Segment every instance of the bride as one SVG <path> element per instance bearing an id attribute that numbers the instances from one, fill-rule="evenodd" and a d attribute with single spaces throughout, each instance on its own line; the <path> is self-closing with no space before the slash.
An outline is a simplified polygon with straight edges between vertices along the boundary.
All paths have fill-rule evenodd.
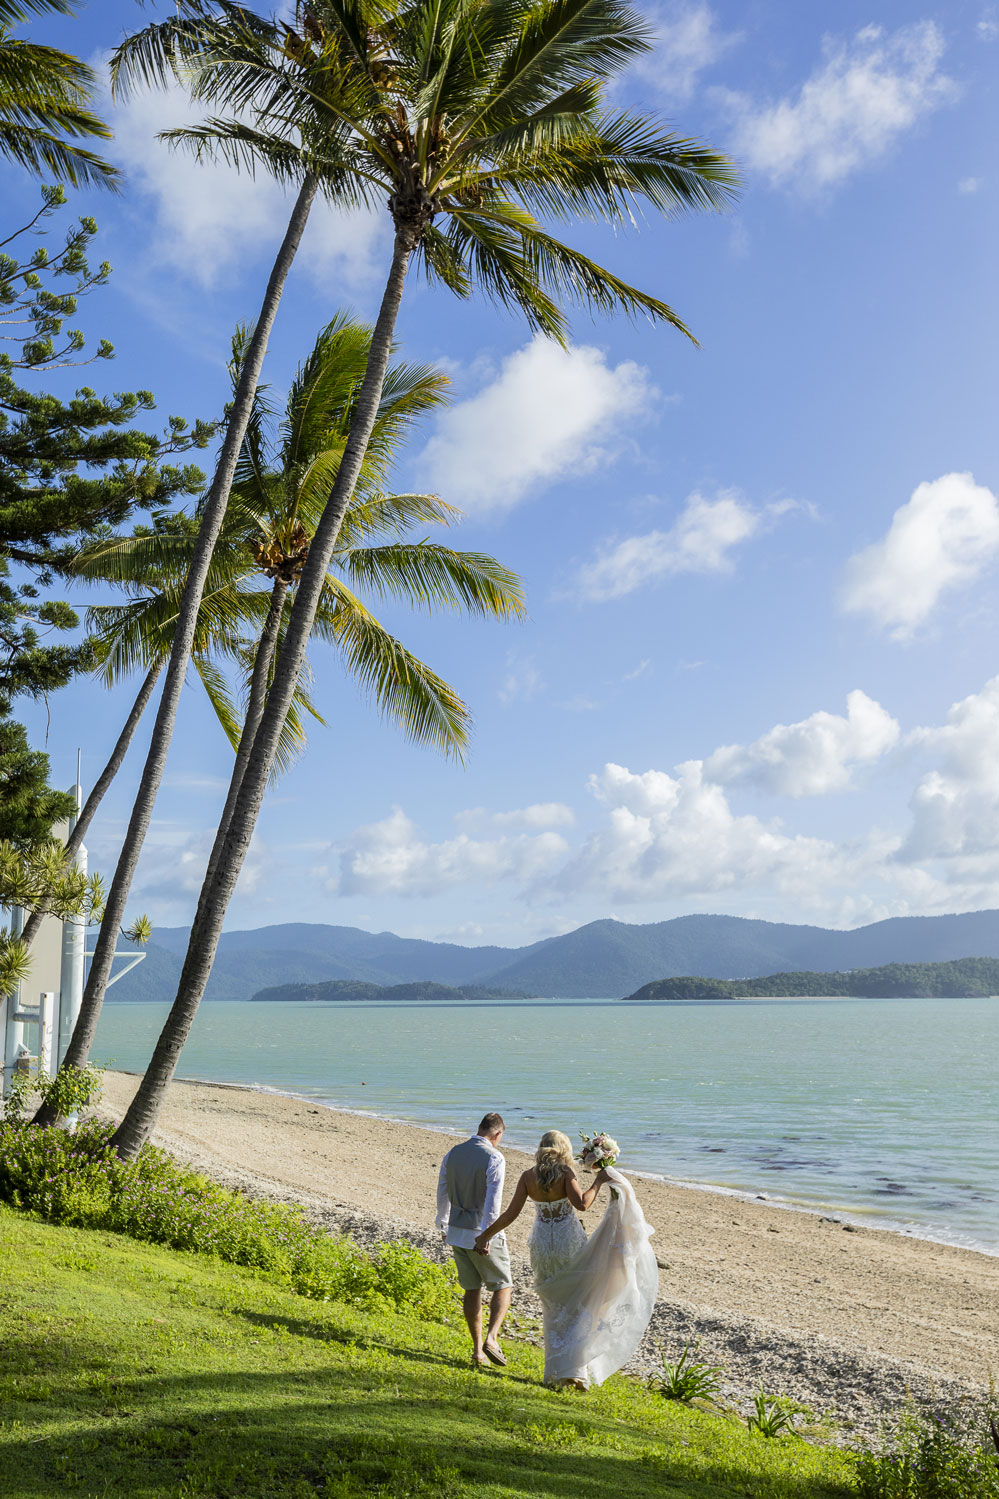
<path id="1" fill-rule="evenodd" d="M 475 1250 L 486 1254 L 490 1239 L 514 1222 L 530 1198 L 535 1204 L 535 1219 L 529 1239 L 530 1260 L 544 1315 L 545 1383 L 586 1389 L 605 1380 L 633 1356 L 650 1321 L 658 1288 L 658 1269 L 649 1242 L 650 1230 L 629 1181 L 612 1166 L 598 1172 L 589 1188 L 582 1190 L 575 1173 L 571 1141 L 560 1131 L 548 1131 L 540 1141 L 533 1167 L 521 1175 L 507 1210 L 477 1236 Z M 611 1186 L 611 1199 L 601 1221 L 588 1239 L 576 1213 L 587 1210 L 604 1184 Z"/>

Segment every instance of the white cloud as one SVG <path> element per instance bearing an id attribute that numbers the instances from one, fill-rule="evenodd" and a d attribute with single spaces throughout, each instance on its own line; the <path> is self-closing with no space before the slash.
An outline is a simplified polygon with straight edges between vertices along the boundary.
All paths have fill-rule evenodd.
<path id="1" fill-rule="evenodd" d="M 939 69 L 945 46 L 940 30 L 932 21 L 922 21 L 888 34 L 878 26 L 867 26 L 847 40 L 826 37 L 822 62 L 796 93 L 774 102 L 760 103 L 745 94 L 718 91 L 734 115 L 736 130 L 733 152 L 751 167 L 767 174 L 774 185 L 791 185 L 810 193 L 829 187 L 885 155 L 903 135 L 934 110 L 956 97 L 956 85 Z"/>
<path id="2" fill-rule="evenodd" d="M 107 108 L 115 133 L 116 154 L 134 187 L 152 204 L 152 216 L 148 214 L 150 255 L 157 263 L 171 265 L 202 284 L 210 287 L 233 268 L 277 245 L 291 212 L 292 197 L 261 169 L 254 178 L 223 164 L 195 160 L 185 148 L 173 148 L 156 138 L 158 131 L 197 122 L 202 118 L 183 89 L 174 84 L 165 90 L 144 90 Z M 315 203 L 299 254 L 301 263 L 321 281 L 336 273 L 352 286 L 367 280 L 388 241 L 388 215 L 364 210 L 332 213 L 322 202 Z"/>
<path id="3" fill-rule="evenodd" d="M 957 186 L 959 193 L 967 195 L 977 193 L 981 185 L 982 179 L 973 177 L 966 177 L 959 180 Z"/>
<path id="4" fill-rule="evenodd" d="M 719 747 L 704 763 L 705 779 L 724 785 L 745 784 L 772 793 L 794 797 L 821 795 L 850 789 L 854 766 L 873 764 L 892 748 L 899 738 L 899 723 L 878 703 L 858 689 L 848 694 L 846 716 L 820 711 L 801 721 L 788 725 L 778 724 L 751 744 Z"/>
<path id="5" fill-rule="evenodd" d="M 562 862 L 569 849 L 564 837 L 551 830 L 476 840 L 463 833 L 454 838 L 435 843 L 422 840 L 414 823 L 398 808 L 382 821 L 359 828 L 338 852 L 339 872 L 326 883 L 343 896 L 364 893 L 432 896 L 445 889 L 474 882 L 489 884 L 506 879 L 531 883 Z"/>
<path id="6" fill-rule="evenodd" d="M 912 825 L 898 858 L 911 862 L 932 859 L 957 860 L 964 875 L 999 881 L 999 675 L 988 682 L 982 690 L 953 705 L 944 726 L 916 729 L 907 741 L 935 757 L 938 764 L 921 777 L 911 800 Z"/>
<path id="7" fill-rule="evenodd" d="M 498 828 L 520 828 L 534 830 L 572 826 L 575 821 L 575 813 L 567 804 L 557 802 L 533 803 L 523 808 L 491 813 L 481 807 L 469 809 L 456 815 L 455 821 L 464 831 L 487 826 Z"/>
<path id="8" fill-rule="evenodd" d="M 501 702 L 508 705 L 516 701 L 528 701 L 544 688 L 545 681 L 532 658 L 518 658 L 514 652 L 509 652 L 507 656 L 507 671 L 498 693 Z"/>
<path id="9" fill-rule="evenodd" d="M 731 550 L 760 530 L 764 515 L 750 506 L 737 489 L 720 490 L 713 501 L 695 491 L 688 498 L 679 517 L 670 529 L 653 531 L 609 543 L 606 553 L 580 568 L 577 577 L 579 592 L 591 601 L 604 601 L 628 594 L 646 583 L 674 574 L 724 572 L 732 570 Z"/>
<path id="10" fill-rule="evenodd" d="M 653 770 L 638 774 L 612 762 L 590 780 L 590 791 L 608 807 L 607 825 L 591 837 L 559 874 L 558 885 L 563 890 L 599 889 L 609 899 L 637 901 L 710 896 L 761 887 L 775 894 L 824 889 L 842 858 L 836 846 L 824 840 L 784 834 L 779 825 L 733 812 L 721 787 L 706 780 L 700 760 L 678 765 L 675 775 Z"/>
<path id="11" fill-rule="evenodd" d="M 146 910 L 156 926 L 191 921 L 215 835 L 215 827 L 195 831 L 179 823 L 155 818 L 144 844 L 132 890 L 130 908 L 133 914 Z M 239 877 L 235 898 L 266 895 L 267 884 L 274 877 L 275 863 L 273 852 L 254 834 Z M 124 828 L 103 825 L 97 834 L 88 838 L 92 867 L 112 868 L 120 848 Z"/>
<path id="12" fill-rule="evenodd" d="M 841 603 L 848 612 L 868 613 L 896 639 L 905 640 L 926 620 L 946 591 L 975 580 L 999 553 L 999 504 L 989 489 L 976 485 L 971 473 L 951 473 L 919 485 L 908 502 L 897 510 L 885 538 L 855 554 L 848 562 Z"/>
<path id="13" fill-rule="evenodd" d="M 856 836 L 817 837 L 738 810 L 729 798 L 740 784 L 757 784 L 790 797 L 848 788 L 852 767 L 873 763 L 899 740 L 898 725 L 881 706 L 859 691 L 849 694 L 847 715 L 817 713 L 795 725 L 779 725 L 749 746 L 725 746 L 705 761 L 689 760 L 668 771 L 652 768 L 640 773 L 610 761 L 587 784 L 603 811 L 595 831 L 572 838 L 573 810 L 561 801 L 496 813 L 477 807 L 459 816 L 460 834 L 437 842 L 426 838 L 402 811 L 352 833 L 337 851 L 338 869 L 326 886 L 345 896 L 367 893 L 430 898 L 460 886 L 469 897 L 505 882 L 524 908 L 524 929 L 546 908 L 568 927 L 619 905 L 644 909 L 645 920 L 666 909 L 708 909 L 844 925 L 898 915 L 979 909 L 994 904 L 999 868 L 999 689 L 998 677 L 950 709 L 943 724 L 913 730 L 902 740 L 911 755 L 925 756 L 906 819 L 873 829 L 865 821 Z"/>
<path id="14" fill-rule="evenodd" d="M 626 682 L 636 680 L 647 672 L 651 665 L 651 658 L 645 658 L 634 668 L 623 675 L 622 681 Z"/>
<path id="15" fill-rule="evenodd" d="M 455 504 L 474 512 L 495 512 L 511 508 L 532 491 L 576 474 L 590 472 L 611 461 L 623 448 L 621 432 L 648 416 L 658 393 L 644 368 L 630 361 L 611 367 L 600 349 L 581 345 L 565 349 L 540 337 L 506 358 L 493 380 L 473 396 L 454 405 L 441 416 L 436 433 L 422 454 L 429 482 Z"/>
<path id="16" fill-rule="evenodd" d="M 647 13 L 647 20 L 654 31 L 654 50 L 638 58 L 631 69 L 635 74 L 674 103 L 684 103 L 690 99 L 702 73 L 713 65 L 740 40 L 739 34 L 726 34 L 719 29 L 717 19 L 709 4 L 677 3 Z"/>
<path id="17" fill-rule="evenodd" d="M 995 6 L 991 6 L 984 10 L 976 26 L 976 31 L 980 40 L 987 42 L 995 41 L 999 34 L 999 15 Z"/>

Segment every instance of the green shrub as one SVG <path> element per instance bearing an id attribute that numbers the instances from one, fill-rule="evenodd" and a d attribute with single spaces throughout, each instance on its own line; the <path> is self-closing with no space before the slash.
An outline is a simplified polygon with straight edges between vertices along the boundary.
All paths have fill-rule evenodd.
<path id="1" fill-rule="evenodd" d="M 79 1068 L 63 1066 L 54 1078 L 42 1071 L 32 1073 L 15 1071 L 11 1077 L 2 1104 L 2 1117 L 5 1123 L 18 1123 L 23 1120 L 29 1099 L 36 1095 L 54 1107 L 60 1116 L 75 1115 L 82 1108 L 99 1101 L 102 1093 L 103 1069 L 90 1066 Z"/>
<path id="2" fill-rule="evenodd" d="M 999 1499 L 999 1456 L 989 1426 L 989 1417 L 996 1418 L 988 1406 L 969 1411 L 949 1410 L 933 1416 L 910 1413 L 893 1434 L 885 1438 L 878 1450 L 862 1453 L 857 1460 L 857 1486 L 861 1499 Z"/>
<path id="3" fill-rule="evenodd" d="M 696 1355 L 700 1346 L 687 1341 L 678 1361 L 674 1363 L 667 1362 L 664 1345 L 660 1345 L 661 1371 L 649 1377 L 649 1385 L 665 1399 L 687 1402 L 695 1398 L 714 1399 L 720 1390 L 720 1377 L 724 1372 L 722 1366 L 713 1366 L 697 1360 Z"/>
<path id="4" fill-rule="evenodd" d="M 797 1435 L 794 1425 L 794 1415 L 800 1408 L 797 1404 L 786 1397 L 770 1395 L 761 1389 L 754 1398 L 754 1413 L 747 1421 L 748 1429 L 768 1438 L 776 1438 L 785 1435 Z"/>
<path id="5" fill-rule="evenodd" d="M 54 1223 L 107 1230 L 174 1249 L 212 1255 L 228 1263 L 250 1267 L 312 1299 L 347 1302 L 372 1311 L 406 1309 L 427 1320 L 442 1320 L 455 1304 L 454 1268 L 431 1263 L 410 1243 L 382 1244 L 371 1258 L 351 1238 L 330 1235 L 309 1223 L 299 1208 L 253 1200 L 219 1186 L 148 1144 L 134 1161 L 122 1162 L 109 1148 L 114 1125 L 90 1120 L 74 1133 L 25 1125 L 17 1114 L 0 1122 L 0 1199 Z"/>

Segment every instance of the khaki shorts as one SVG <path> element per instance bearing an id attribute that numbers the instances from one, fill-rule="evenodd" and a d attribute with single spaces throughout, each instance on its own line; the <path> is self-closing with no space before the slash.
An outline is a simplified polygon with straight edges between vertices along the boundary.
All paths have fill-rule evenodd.
<path id="1" fill-rule="evenodd" d="M 509 1252 L 505 1242 L 494 1239 L 486 1256 L 460 1246 L 451 1246 L 460 1286 L 465 1291 L 479 1290 L 483 1287 L 493 1291 L 512 1286 Z"/>

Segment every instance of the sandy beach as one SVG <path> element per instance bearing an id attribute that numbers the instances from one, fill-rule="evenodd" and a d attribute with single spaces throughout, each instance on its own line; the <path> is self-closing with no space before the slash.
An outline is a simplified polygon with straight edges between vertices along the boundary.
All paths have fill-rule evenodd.
<path id="1" fill-rule="evenodd" d="M 793 1396 L 859 1430 L 868 1429 L 879 1412 L 907 1399 L 960 1398 L 999 1378 L 999 1258 L 889 1232 L 847 1226 L 829 1218 L 634 1177 L 634 1186 L 655 1235 L 653 1241 L 660 1263 L 660 1301 L 641 1360 L 649 1365 L 660 1342 L 674 1358 L 688 1337 L 700 1338 L 702 1355 L 725 1366 L 727 1396 L 741 1404 L 759 1387 Z M 436 1131 L 324 1108 L 304 1100 L 228 1086 L 175 1082 L 154 1141 L 224 1183 L 256 1195 L 301 1203 L 317 1221 L 354 1232 L 365 1241 L 406 1235 L 436 1255 L 441 1252 L 433 1224 L 437 1172 L 443 1154 L 455 1137 Z M 527 1214 L 510 1231 L 521 1312 L 536 1313 L 526 1262 Z M 100 1111 L 119 1118 L 138 1081 L 133 1075 L 108 1072 Z M 507 1197 L 530 1158 L 507 1150 Z"/>

